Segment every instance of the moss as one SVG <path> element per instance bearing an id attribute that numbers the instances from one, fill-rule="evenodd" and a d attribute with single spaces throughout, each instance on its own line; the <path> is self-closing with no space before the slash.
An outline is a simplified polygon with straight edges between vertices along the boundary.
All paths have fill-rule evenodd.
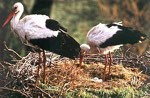
<path id="1" fill-rule="evenodd" d="M 67 92 L 65 95 L 65 97 L 70 98 L 74 98 L 78 97 L 83 98 L 142 98 L 140 97 L 144 98 L 148 96 L 146 96 L 147 94 L 147 90 L 148 92 L 147 86 L 144 87 L 137 90 L 132 87 L 128 87 L 124 88 L 120 87 L 121 88 L 115 88 L 111 90 L 106 90 L 102 89 L 98 90 L 90 89 L 75 90 L 71 92 Z"/>

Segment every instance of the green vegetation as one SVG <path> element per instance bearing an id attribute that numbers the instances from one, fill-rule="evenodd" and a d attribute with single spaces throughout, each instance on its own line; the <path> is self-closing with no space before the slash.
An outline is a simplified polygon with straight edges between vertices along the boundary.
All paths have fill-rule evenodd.
<path id="1" fill-rule="evenodd" d="M 62 24 L 68 29 L 68 33 L 74 37 L 77 41 L 81 43 L 85 43 L 86 38 L 86 34 L 91 27 L 99 23 L 102 19 L 99 14 L 99 8 L 96 1 L 90 0 L 92 1 L 86 0 L 82 0 L 77 2 L 74 0 L 73 1 L 69 2 L 71 1 L 61 3 L 59 2 L 55 2 L 53 6 L 53 9 L 51 13 L 51 18 L 58 20 L 61 24 Z"/>
<path id="2" fill-rule="evenodd" d="M 54 94 L 59 95 L 61 93 L 62 95 L 62 97 L 69 98 L 80 98 L 78 97 L 83 98 L 142 98 L 140 97 L 145 98 L 147 98 L 148 93 L 150 85 L 147 85 L 143 87 L 136 90 L 136 89 L 133 88 L 135 87 L 130 87 L 130 86 L 123 88 L 122 87 L 118 88 L 114 88 L 109 90 L 110 89 L 101 89 L 97 90 L 91 89 L 87 89 L 81 88 L 83 89 L 78 89 L 70 91 L 65 92 L 67 93 L 60 92 L 62 91 L 62 89 L 60 86 L 59 88 L 54 86 L 49 86 L 42 84 L 40 84 L 40 87 L 47 91 L 51 94 L 53 93 Z"/>

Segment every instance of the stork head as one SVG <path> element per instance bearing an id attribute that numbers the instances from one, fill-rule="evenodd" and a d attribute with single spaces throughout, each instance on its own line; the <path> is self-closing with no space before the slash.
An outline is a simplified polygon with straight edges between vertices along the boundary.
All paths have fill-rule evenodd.
<path id="1" fill-rule="evenodd" d="M 23 7 L 22 3 L 19 2 L 15 3 L 12 7 L 12 11 L 16 12 L 14 13 L 16 14 L 21 11 L 21 12 L 24 11 L 24 7 Z"/>
<path id="2" fill-rule="evenodd" d="M 80 57 L 80 61 L 79 68 L 81 68 L 84 55 L 84 54 L 90 50 L 90 46 L 86 44 L 83 44 L 79 47 L 81 48 Z"/>
<path id="3" fill-rule="evenodd" d="M 89 51 L 90 50 L 90 46 L 86 44 L 83 44 L 79 47 L 81 48 L 81 52 L 84 53 Z"/>
<path id="4" fill-rule="evenodd" d="M 6 20 L 2 26 L 3 27 L 11 20 L 9 19 L 13 19 L 11 18 L 18 13 L 21 13 L 22 14 L 24 10 L 24 8 L 22 4 L 23 3 L 18 2 L 16 3 L 12 6 L 12 12 L 11 12 Z"/>

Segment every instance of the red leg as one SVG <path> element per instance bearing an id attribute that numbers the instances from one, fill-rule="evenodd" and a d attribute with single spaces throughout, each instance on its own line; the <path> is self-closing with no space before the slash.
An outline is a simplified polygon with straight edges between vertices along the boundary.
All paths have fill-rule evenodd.
<path id="1" fill-rule="evenodd" d="M 112 56 L 110 51 L 109 53 L 110 59 L 109 68 L 108 77 L 110 75 L 110 71 L 112 64 L 113 61 Z"/>
<path id="2" fill-rule="evenodd" d="M 37 70 L 36 81 L 35 85 L 37 86 L 38 84 L 39 72 L 41 61 L 41 52 L 39 52 L 39 64 L 37 68 Z"/>
<path id="3" fill-rule="evenodd" d="M 105 65 L 104 72 L 102 80 L 105 81 L 106 67 L 107 69 L 108 62 L 107 53 L 105 56 Z"/>
<path id="4" fill-rule="evenodd" d="M 45 76 L 46 65 L 45 67 L 46 63 L 45 65 L 46 61 L 45 51 L 43 49 L 43 58 L 44 56 L 43 61 L 43 72 L 44 70 L 43 75 L 44 73 L 43 78 L 43 82 L 45 85 L 45 81 L 46 75 Z"/>
<path id="5" fill-rule="evenodd" d="M 80 69 L 82 65 L 83 59 L 83 53 L 80 53 L 80 58 L 79 67 L 78 68 Z"/>

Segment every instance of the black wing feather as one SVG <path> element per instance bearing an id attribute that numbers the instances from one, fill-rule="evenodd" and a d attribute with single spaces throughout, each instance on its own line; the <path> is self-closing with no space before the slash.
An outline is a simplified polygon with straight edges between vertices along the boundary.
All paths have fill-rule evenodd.
<path id="1" fill-rule="evenodd" d="M 51 19 L 47 19 L 46 22 L 46 27 L 50 29 L 55 31 L 60 30 L 65 31 L 63 32 L 67 32 L 67 29 L 63 27 L 60 23 L 55 20 Z"/>
<path id="2" fill-rule="evenodd" d="M 110 38 L 105 41 L 105 42 L 100 45 L 101 48 L 104 48 L 108 46 L 111 46 L 123 44 L 134 44 L 139 42 L 140 41 L 144 41 L 146 39 L 146 35 L 137 30 L 135 30 L 130 27 L 121 26 L 116 24 L 111 24 L 106 26 L 110 27 L 113 26 L 118 26 L 119 29 L 121 29 L 121 31 L 117 31 L 116 34 L 115 34 Z"/>
<path id="3" fill-rule="evenodd" d="M 72 37 L 65 33 L 59 32 L 57 36 L 58 37 L 49 37 L 42 39 L 44 38 L 38 39 L 30 39 L 32 40 L 28 41 L 34 45 L 36 45 L 41 48 L 60 55 L 66 57 L 73 59 L 79 56 L 81 50 L 80 48 L 80 44 L 76 41 Z"/>

